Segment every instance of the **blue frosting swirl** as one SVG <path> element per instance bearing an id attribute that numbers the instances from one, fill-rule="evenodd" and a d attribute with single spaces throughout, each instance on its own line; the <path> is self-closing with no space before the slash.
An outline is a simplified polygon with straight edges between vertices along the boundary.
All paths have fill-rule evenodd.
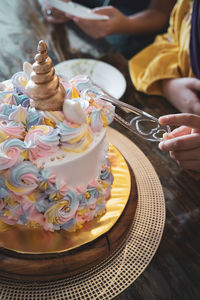
<path id="1" fill-rule="evenodd" d="M 37 112 L 35 108 L 30 107 L 28 110 L 28 113 L 26 117 L 26 121 L 27 129 L 29 130 L 31 126 L 35 126 L 41 124 L 42 122 L 42 118 L 38 111 Z"/>

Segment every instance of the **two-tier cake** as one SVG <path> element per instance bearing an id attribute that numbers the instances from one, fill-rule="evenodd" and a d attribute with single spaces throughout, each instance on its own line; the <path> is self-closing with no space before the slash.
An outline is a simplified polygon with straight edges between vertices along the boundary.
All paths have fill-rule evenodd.
<path id="1" fill-rule="evenodd" d="M 83 75 L 77 76 L 69 81 L 56 75 L 44 41 L 40 41 L 34 64 L 24 63 L 23 72 L 18 72 L 9 80 L 1 84 L 0 89 L 0 202 L 0 220 L 10 225 L 21 224 L 31 228 L 42 227 L 46 230 L 51 231 L 63 229 L 69 231 L 77 231 L 85 222 L 89 221 L 105 212 L 105 201 L 109 198 L 112 181 L 109 162 L 107 158 L 108 143 L 106 137 L 106 126 L 112 122 L 114 114 L 114 106 L 95 97 L 84 97 L 83 92 L 93 84 L 88 77 Z"/>

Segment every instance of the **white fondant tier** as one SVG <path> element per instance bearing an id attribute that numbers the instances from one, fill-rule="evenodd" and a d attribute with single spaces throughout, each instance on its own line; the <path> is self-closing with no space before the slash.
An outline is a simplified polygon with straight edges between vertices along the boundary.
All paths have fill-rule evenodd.
<path id="1" fill-rule="evenodd" d="M 85 151 L 78 154 L 72 152 L 68 152 L 61 150 L 55 155 L 45 159 L 41 159 L 37 161 L 38 166 L 44 165 L 44 167 L 50 169 L 56 176 L 57 181 L 64 180 L 67 184 L 68 188 L 75 188 L 79 186 L 87 187 L 88 183 L 98 178 L 101 170 L 102 164 L 104 162 L 107 150 L 108 150 L 108 144 L 106 136 L 106 129 L 103 129 L 100 133 L 96 133 L 93 140 Z"/>

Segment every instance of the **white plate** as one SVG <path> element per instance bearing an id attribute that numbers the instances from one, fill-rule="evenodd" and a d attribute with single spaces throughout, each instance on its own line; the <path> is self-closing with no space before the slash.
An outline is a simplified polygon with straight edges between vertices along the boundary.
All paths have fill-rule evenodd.
<path id="1" fill-rule="evenodd" d="M 126 89 L 126 81 L 124 77 L 120 71 L 111 65 L 107 63 L 98 60 L 90 59 L 73 59 L 65 61 L 60 63 L 55 66 L 56 73 L 59 74 L 64 75 L 68 80 L 75 76 L 80 74 L 84 74 L 89 75 L 93 82 L 99 86 L 109 94 L 114 97 L 118 99 L 123 95 Z"/>
<path id="2" fill-rule="evenodd" d="M 105 20 L 109 19 L 109 17 L 104 15 L 100 15 L 93 12 L 92 11 L 92 10 L 84 6 L 77 3 L 71 2 L 73 1 L 68 2 L 64 2 L 60 0 L 47 0 L 50 5 L 60 10 L 73 16 L 88 19 L 101 20 Z"/>

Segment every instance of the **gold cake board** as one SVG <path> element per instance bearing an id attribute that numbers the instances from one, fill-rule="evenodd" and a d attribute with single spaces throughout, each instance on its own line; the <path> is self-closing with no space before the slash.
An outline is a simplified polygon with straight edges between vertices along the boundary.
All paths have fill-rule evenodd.
<path id="1" fill-rule="evenodd" d="M 67 277 L 61 280 L 44 282 L 25 282 L 18 280 L 14 280 L 3 278 L 0 281 L 0 289 L 2 299 L 10 300 L 17 299 L 24 300 L 31 297 L 35 300 L 44 299 L 64 300 L 65 299 L 79 299 L 83 300 L 88 299 L 112 299 L 124 290 L 135 281 L 137 277 L 141 274 L 150 262 L 154 255 L 160 242 L 164 228 L 165 218 L 165 203 L 162 188 L 158 177 L 153 167 L 147 158 L 138 147 L 127 138 L 113 129 L 109 129 L 108 136 L 110 141 L 123 155 L 128 162 L 136 178 L 138 194 L 138 199 L 136 212 L 128 236 L 124 239 L 122 244 L 110 257 L 87 271 L 71 277 Z"/>

